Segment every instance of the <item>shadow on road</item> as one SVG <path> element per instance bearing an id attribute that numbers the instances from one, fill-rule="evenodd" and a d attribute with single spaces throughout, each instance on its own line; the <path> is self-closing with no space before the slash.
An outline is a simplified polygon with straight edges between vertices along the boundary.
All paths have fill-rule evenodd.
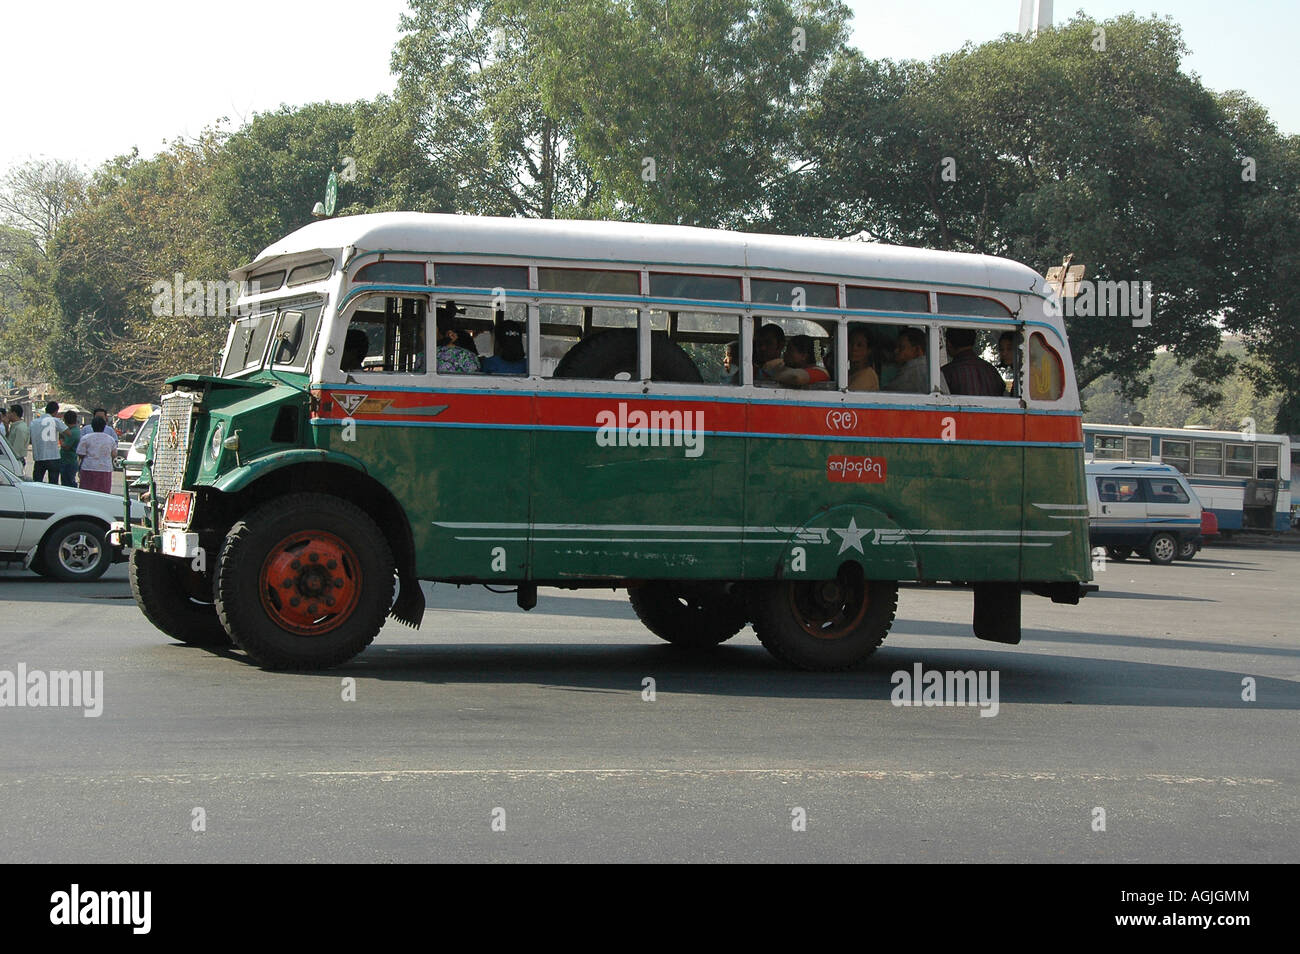
<path id="1" fill-rule="evenodd" d="M 268 679 L 323 679 L 336 683 L 344 677 L 409 683 L 475 685 L 519 684 L 569 692 L 640 693 L 645 677 L 654 677 L 657 692 L 746 697 L 888 700 L 897 683 L 891 676 L 920 664 L 923 670 L 957 671 L 986 670 L 998 672 L 1001 703 L 1288 710 L 1300 710 L 1300 684 L 1246 672 L 1017 651 L 975 642 L 967 649 L 939 649 L 886 644 L 859 669 L 840 673 L 808 673 L 785 669 L 746 630 L 733 641 L 706 652 L 680 650 L 669 645 L 476 644 L 472 645 L 375 645 L 346 665 L 326 672 L 294 673 L 251 672 Z M 1247 652 L 1267 651 L 1259 648 L 1180 643 L 1135 637 L 1074 637 L 1050 632 L 1026 631 L 1026 640 L 1116 644 L 1177 649 L 1200 648 Z M 246 665 L 248 661 L 238 652 L 175 645 L 164 648 L 171 652 L 223 656 Z M 1258 702 L 1242 702 L 1242 680 L 1255 679 Z M 927 622 L 926 632 L 963 627 Z"/>

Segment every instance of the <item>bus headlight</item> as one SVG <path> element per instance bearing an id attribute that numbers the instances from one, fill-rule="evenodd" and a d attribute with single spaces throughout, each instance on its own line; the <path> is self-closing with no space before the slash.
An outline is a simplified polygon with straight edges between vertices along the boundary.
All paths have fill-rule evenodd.
<path id="1" fill-rule="evenodd" d="M 210 456 L 213 460 L 217 460 L 220 456 L 222 449 L 222 442 L 224 434 L 224 422 L 219 422 L 216 426 L 210 445 L 209 452 Z"/>

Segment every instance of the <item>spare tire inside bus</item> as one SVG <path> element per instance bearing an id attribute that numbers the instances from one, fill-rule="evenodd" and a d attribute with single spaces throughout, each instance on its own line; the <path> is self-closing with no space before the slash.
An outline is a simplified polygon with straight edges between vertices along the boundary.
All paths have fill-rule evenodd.
<path id="1" fill-rule="evenodd" d="M 602 331 L 580 341 L 566 353 L 556 368 L 553 377 L 558 378 L 615 379 L 638 380 L 637 357 L 637 329 L 626 328 Z M 651 335 L 651 380 L 689 383 L 703 383 L 703 378 L 691 357 L 679 346 L 661 332 Z"/>

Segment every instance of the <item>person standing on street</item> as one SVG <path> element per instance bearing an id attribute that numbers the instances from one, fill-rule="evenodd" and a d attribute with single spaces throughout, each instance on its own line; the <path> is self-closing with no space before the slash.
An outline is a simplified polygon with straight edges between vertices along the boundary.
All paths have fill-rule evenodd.
<path id="1" fill-rule="evenodd" d="M 57 401 L 50 400 L 44 405 L 44 413 L 34 420 L 31 433 L 31 443 L 33 451 L 34 465 L 33 480 L 37 482 L 46 481 L 52 484 L 58 484 L 60 477 L 60 434 L 67 429 L 68 425 L 57 417 L 59 405 Z"/>
<path id="2" fill-rule="evenodd" d="M 106 427 L 108 424 L 107 409 L 102 408 L 95 408 L 92 413 L 92 420 L 97 419 L 105 421 Z M 93 432 L 92 422 L 87 422 L 81 429 L 81 433 L 83 437 L 87 436 Z"/>
<path id="3" fill-rule="evenodd" d="M 59 436 L 60 454 L 60 481 L 63 486 L 75 487 L 78 468 L 78 459 L 76 451 L 81 435 L 81 430 L 77 425 L 77 413 L 70 410 L 63 415 L 63 420 L 67 427 Z"/>
<path id="4" fill-rule="evenodd" d="M 9 425 L 6 439 L 18 462 L 19 468 L 19 476 L 24 478 L 27 450 L 30 440 L 29 428 L 23 417 L 23 407 L 19 404 L 14 404 L 10 406 L 9 419 Z"/>
<path id="5" fill-rule="evenodd" d="M 96 418 L 91 421 L 92 434 L 80 438 L 76 451 L 82 462 L 80 477 L 82 489 L 112 493 L 112 459 L 116 449 L 116 439 L 111 436 L 103 419 Z"/>

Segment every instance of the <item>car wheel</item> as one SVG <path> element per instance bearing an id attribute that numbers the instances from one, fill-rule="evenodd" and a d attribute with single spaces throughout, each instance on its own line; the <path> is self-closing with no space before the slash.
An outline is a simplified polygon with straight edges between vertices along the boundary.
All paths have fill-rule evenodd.
<path id="1" fill-rule="evenodd" d="M 55 527 L 46 537 L 39 552 L 44 574 L 62 582 L 83 582 L 96 580 L 105 572 L 112 560 L 112 552 L 106 541 L 106 528 L 90 520 L 73 520 Z"/>
<path id="2" fill-rule="evenodd" d="M 1132 554 L 1132 549 L 1128 547 L 1106 547 L 1107 556 L 1113 561 L 1122 562 L 1128 559 Z"/>
<path id="3" fill-rule="evenodd" d="M 1147 556 L 1151 562 L 1160 565 L 1167 565 L 1173 562 L 1178 552 L 1179 546 L 1177 539 L 1172 533 L 1157 533 L 1151 540 L 1147 549 Z"/>
<path id="4" fill-rule="evenodd" d="M 1182 560 L 1190 560 L 1194 558 L 1198 549 L 1193 539 L 1188 539 L 1179 544 L 1177 559 Z"/>
<path id="5" fill-rule="evenodd" d="M 271 499 L 234 524 L 226 536 L 217 564 L 216 603 L 218 613 L 233 641 L 258 663 L 269 669 L 323 669 L 343 663 L 364 650 L 376 637 L 393 603 L 396 567 L 386 536 L 362 509 L 337 497 L 310 492 Z"/>

